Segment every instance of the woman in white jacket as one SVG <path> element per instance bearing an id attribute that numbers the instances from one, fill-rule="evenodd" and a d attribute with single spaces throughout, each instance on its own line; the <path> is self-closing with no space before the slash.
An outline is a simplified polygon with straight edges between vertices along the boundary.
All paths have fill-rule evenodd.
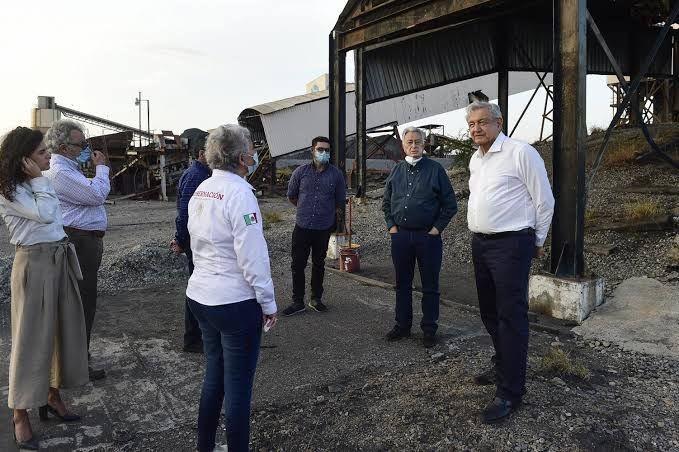
<path id="1" fill-rule="evenodd" d="M 42 132 L 24 127 L 18 127 L 5 136 L 0 147 L 0 213 L 9 230 L 10 243 L 16 247 L 11 279 L 11 347 L 8 404 L 13 410 L 13 428 L 15 440 L 19 448 L 38 450 L 38 442 L 32 432 L 27 409 L 38 407 L 41 420 L 47 420 L 50 414 L 63 421 L 75 421 L 81 418 L 69 412 L 60 396 L 59 388 L 83 385 L 88 382 L 87 353 L 84 317 L 76 280 L 81 277 L 79 265 L 73 247 L 69 243 L 63 230 L 61 208 L 51 183 L 41 172 L 50 168 L 50 155 L 44 145 Z"/>
<path id="2" fill-rule="evenodd" d="M 228 452 L 244 452 L 248 451 L 250 411 L 252 389 L 259 351 L 262 330 L 272 327 L 276 320 L 277 309 L 267 247 L 263 234 L 260 210 L 251 185 L 244 178 L 255 170 L 258 162 L 257 155 L 253 150 L 248 130 L 238 125 L 229 124 L 216 128 L 207 139 L 205 156 L 213 175 L 200 184 L 191 198 L 188 209 L 189 215 L 188 225 L 195 268 L 188 283 L 186 294 L 189 306 L 200 325 L 206 360 L 206 369 L 200 402 L 198 422 L 198 452 L 213 452 L 215 445 L 215 436 L 224 400 Z"/>

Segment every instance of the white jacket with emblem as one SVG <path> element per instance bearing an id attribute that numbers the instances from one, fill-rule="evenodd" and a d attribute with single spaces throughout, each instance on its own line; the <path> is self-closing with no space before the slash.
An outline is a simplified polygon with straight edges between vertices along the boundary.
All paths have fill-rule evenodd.
<path id="1" fill-rule="evenodd" d="M 203 305 L 215 306 L 256 299 L 261 306 L 264 314 L 274 314 L 277 310 L 267 245 L 264 238 L 260 211 L 252 186 L 241 177 L 233 173 L 214 169 L 211 177 L 200 184 L 191 199 L 188 208 L 189 218 L 188 223 L 194 267 L 194 271 L 189 280 L 186 292 L 187 297 Z"/>

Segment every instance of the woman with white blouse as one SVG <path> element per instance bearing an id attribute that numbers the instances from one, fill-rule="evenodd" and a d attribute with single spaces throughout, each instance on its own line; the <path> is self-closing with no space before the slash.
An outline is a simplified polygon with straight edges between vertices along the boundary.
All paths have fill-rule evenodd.
<path id="1" fill-rule="evenodd" d="M 0 213 L 9 231 L 10 243 L 16 247 L 11 277 L 11 336 L 12 344 L 10 360 L 8 406 L 13 409 L 13 425 L 15 441 L 19 448 L 38 450 L 38 442 L 32 432 L 27 409 L 39 407 L 40 420 L 47 420 L 50 414 L 63 421 L 75 421 L 81 418 L 69 412 L 60 396 L 59 388 L 79 386 L 88 383 L 86 335 L 84 318 L 77 282 L 82 277 L 76 255 L 64 232 L 59 201 L 50 182 L 41 172 L 50 167 L 50 153 L 45 149 L 42 132 L 24 127 L 18 127 L 6 135 L 0 145 Z"/>

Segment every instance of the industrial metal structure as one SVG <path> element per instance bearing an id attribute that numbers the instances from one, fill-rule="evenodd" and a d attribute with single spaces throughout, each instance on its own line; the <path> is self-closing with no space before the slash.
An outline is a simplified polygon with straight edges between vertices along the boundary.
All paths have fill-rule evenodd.
<path id="1" fill-rule="evenodd" d="M 507 119 L 510 71 L 553 72 L 553 185 L 556 207 L 552 228 L 551 272 L 557 276 L 581 278 L 585 271 L 583 251 L 586 196 L 585 164 L 586 110 L 586 74 L 615 74 L 626 93 L 607 132 L 589 177 L 594 177 L 613 127 L 630 101 L 635 114 L 639 104 L 637 91 L 643 77 L 672 78 L 678 75 L 672 66 L 676 37 L 666 38 L 679 10 L 679 1 L 661 0 L 530 0 L 522 1 L 496 0 L 352 0 L 347 3 L 329 37 L 330 97 L 330 130 L 333 147 L 338 150 L 334 163 L 343 168 L 343 151 L 348 121 L 355 121 L 358 138 L 359 179 L 365 183 L 365 134 L 369 118 L 368 107 L 373 103 L 497 72 L 497 98 L 503 114 Z M 347 118 L 347 97 L 344 93 L 347 51 L 353 51 L 355 60 L 355 118 Z M 653 142 L 642 122 L 641 127 L 653 147 Z M 631 83 L 624 82 L 623 74 L 631 77 Z"/>
<path id="2" fill-rule="evenodd" d="M 190 161 L 188 140 L 176 135 L 171 131 L 161 131 L 160 135 L 143 130 L 60 105 L 56 103 L 54 97 L 39 95 L 37 107 L 33 111 L 32 126 L 44 132 L 56 121 L 63 116 L 85 123 L 116 131 L 115 133 L 89 137 L 88 141 L 94 150 L 101 150 L 108 155 L 111 168 L 111 182 L 113 191 L 131 197 L 158 193 L 161 200 L 168 201 L 168 188 L 174 186 Z M 141 144 L 135 147 L 135 141 Z M 148 144 L 142 145 L 145 140 Z"/>
<path id="3" fill-rule="evenodd" d="M 249 129 L 255 142 L 259 144 L 266 144 L 274 158 L 308 148 L 310 144 L 310 139 L 319 135 L 328 135 L 329 91 L 323 90 L 246 108 L 239 115 L 238 122 Z M 371 103 L 367 107 L 366 129 L 380 128 L 394 123 L 400 125 L 462 108 L 467 105 L 469 92 L 481 90 L 489 96 L 497 96 L 497 78 L 494 73 L 458 82 L 447 86 L 440 86 Z M 531 72 L 514 73 L 509 88 L 511 94 L 522 92 L 533 88 L 538 80 Z M 354 121 L 355 89 L 354 84 L 346 84 L 347 115 L 346 136 L 354 134 L 356 130 Z"/>

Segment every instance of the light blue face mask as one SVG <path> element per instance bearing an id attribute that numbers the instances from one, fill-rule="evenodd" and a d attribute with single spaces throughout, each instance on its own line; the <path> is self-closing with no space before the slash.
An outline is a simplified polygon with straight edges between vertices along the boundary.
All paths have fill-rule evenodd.
<path id="1" fill-rule="evenodd" d="M 254 165 L 249 165 L 247 166 L 248 172 L 248 176 L 252 175 L 256 170 L 259 165 L 258 155 L 255 151 L 255 154 L 249 157 L 252 157 L 254 161 Z"/>
<path id="2" fill-rule="evenodd" d="M 316 150 L 314 152 L 314 156 L 317 162 L 324 165 L 329 163 L 330 155 L 330 153 L 326 151 L 324 152 L 320 152 Z"/>
<path id="3" fill-rule="evenodd" d="M 80 153 L 75 159 L 78 163 L 83 164 L 87 163 L 91 158 L 91 156 L 92 152 L 90 147 L 88 146 L 80 152 Z"/>

